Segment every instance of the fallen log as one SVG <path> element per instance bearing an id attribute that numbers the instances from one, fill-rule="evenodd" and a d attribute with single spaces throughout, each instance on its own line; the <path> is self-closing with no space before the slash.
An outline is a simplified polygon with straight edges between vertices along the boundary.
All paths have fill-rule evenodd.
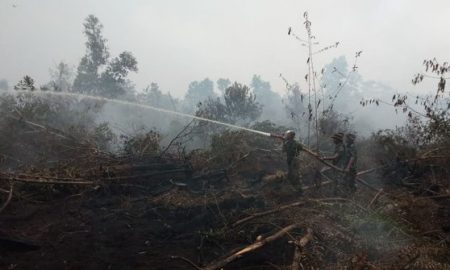
<path id="1" fill-rule="evenodd" d="M 274 241 L 282 237 L 290 231 L 294 229 L 299 227 L 299 224 L 291 224 L 272 235 L 265 238 L 260 239 L 256 241 L 252 244 L 240 250 L 225 258 L 211 264 L 203 268 L 203 270 L 211 270 L 222 269 L 226 265 L 232 262 L 246 254 L 258 249 L 269 243 Z"/>

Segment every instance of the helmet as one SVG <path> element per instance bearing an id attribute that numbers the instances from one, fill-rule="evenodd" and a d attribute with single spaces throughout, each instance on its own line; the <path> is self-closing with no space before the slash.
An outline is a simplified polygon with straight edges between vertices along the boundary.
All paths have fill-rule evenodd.
<path id="1" fill-rule="evenodd" d="M 295 132 L 292 130 L 287 130 L 285 133 L 284 137 L 287 139 L 292 138 L 296 137 L 295 136 Z"/>
<path id="2" fill-rule="evenodd" d="M 342 142 L 344 137 L 344 133 L 338 132 L 340 133 L 336 133 L 334 134 L 329 138 L 331 138 L 338 141 Z"/>

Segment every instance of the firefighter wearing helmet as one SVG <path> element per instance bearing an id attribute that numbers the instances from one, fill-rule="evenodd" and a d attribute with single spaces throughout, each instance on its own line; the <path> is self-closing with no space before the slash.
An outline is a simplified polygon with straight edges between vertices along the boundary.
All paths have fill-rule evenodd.
<path id="1" fill-rule="evenodd" d="M 357 170 L 356 166 L 357 160 L 357 152 L 354 143 L 356 136 L 356 135 L 350 133 L 345 136 L 345 149 L 344 166 L 344 170 L 346 173 L 345 180 L 346 190 L 348 194 L 353 194 L 356 190 L 355 181 L 357 173 L 356 170 Z"/>
<path id="2" fill-rule="evenodd" d="M 344 133 L 339 132 L 341 133 L 336 133 L 334 134 L 330 137 L 333 141 L 335 149 L 334 150 L 334 155 L 330 156 L 323 157 L 323 160 L 328 160 L 332 162 L 332 164 L 341 169 L 344 170 L 346 153 L 345 148 L 345 146 L 343 142 L 344 137 Z M 337 196 L 339 183 L 342 182 L 342 177 L 341 173 L 337 173 L 333 171 L 333 176 L 330 175 L 328 176 L 334 180 L 333 185 L 333 191 L 336 196 Z M 327 167 L 323 172 L 324 173 L 330 174 L 330 172 Z"/>
<path id="3" fill-rule="evenodd" d="M 299 192 L 303 191 L 302 190 L 299 174 L 299 164 L 297 158 L 299 154 L 303 149 L 302 144 L 295 140 L 295 131 L 289 130 L 285 132 L 283 140 L 283 150 L 286 154 L 287 167 L 288 167 L 287 179 L 294 188 Z"/>

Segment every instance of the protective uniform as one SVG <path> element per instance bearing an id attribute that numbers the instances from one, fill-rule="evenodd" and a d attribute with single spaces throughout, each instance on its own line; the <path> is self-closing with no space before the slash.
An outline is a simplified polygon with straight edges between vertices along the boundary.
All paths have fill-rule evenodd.
<path id="1" fill-rule="evenodd" d="M 345 147 L 343 142 L 344 134 L 342 133 L 337 133 L 330 137 L 334 140 L 334 142 L 335 146 L 333 159 L 331 160 L 333 165 L 342 169 L 344 169 L 345 164 Z M 338 173 L 333 171 L 327 170 L 327 174 L 330 178 L 334 180 L 333 187 L 333 191 L 336 196 L 338 192 L 338 187 L 339 185 L 342 181 L 344 177 L 342 173 Z"/>
<path id="2" fill-rule="evenodd" d="M 332 160 L 332 164 L 340 168 L 342 168 L 344 167 L 345 147 L 343 143 L 343 139 L 344 135 L 343 133 L 337 133 L 330 137 L 335 140 L 335 144 L 334 155 L 337 157 Z"/>
<path id="3" fill-rule="evenodd" d="M 354 145 L 354 140 L 356 136 L 352 134 L 347 134 L 346 137 L 345 155 L 344 158 L 344 169 L 347 169 L 348 165 L 353 157 L 353 161 L 349 168 L 349 172 L 345 175 L 344 180 L 344 184 L 346 188 L 346 191 L 350 193 L 354 193 L 356 190 L 355 182 L 357 170 L 356 164 L 357 162 L 357 151 L 355 146 Z"/>
<path id="4" fill-rule="evenodd" d="M 295 134 L 292 130 L 285 133 L 287 134 L 283 144 L 283 150 L 286 154 L 286 158 L 287 162 L 288 170 L 287 178 L 290 183 L 296 190 L 301 191 L 301 186 L 299 174 L 299 165 L 298 160 L 295 158 L 298 157 L 299 153 L 303 148 L 301 144 L 294 139 Z"/>

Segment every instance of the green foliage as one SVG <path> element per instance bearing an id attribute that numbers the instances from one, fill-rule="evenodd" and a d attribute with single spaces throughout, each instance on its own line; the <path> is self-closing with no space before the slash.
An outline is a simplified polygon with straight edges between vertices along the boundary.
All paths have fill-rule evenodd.
<path id="1" fill-rule="evenodd" d="M 371 136 L 375 143 L 375 146 L 372 150 L 372 155 L 376 157 L 378 160 L 383 161 L 389 163 L 398 159 L 405 159 L 409 157 L 414 157 L 416 152 L 415 146 L 413 142 L 407 140 L 400 132 L 391 130 L 381 130 Z"/>
<path id="2" fill-rule="evenodd" d="M 283 100 L 284 108 L 286 112 L 289 119 L 293 122 L 295 126 L 300 128 L 305 125 L 307 117 L 305 117 L 306 113 L 306 109 L 304 105 L 304 96 L 301 92 L 298 83 L 293 85 L 287 85 L 287 92 L 286 96 Z"/>
<path id="3" fill-rule="evenodd" d="M 33 165 L 60 160 L 73 159 L 81 153 L 86 154 L 85 146 L 89 145 L 88 149 L 94 149 L 107 150 L 111 141 L 111 134 L 108 135 L 106 124 L 98 126 L 95 122 L 95 115 L 102 106 L 97 106 L 95 102 L 85 101 L 79 101 L 75 99 L 55 97 L 49 101 L 48 97 L 42 98 L 26 92 L 15 95 L 3 95 L 0 102 L 0 113 L 4 116 L 0 121 L 1 134 L 0 139 L 3 143 L 0 147 L 1 153 L 8 156 L 8 163 L 1 164 L 12 168 L 21 164 Z"/>
<path id="4" fill-rule="evenodd" d="M 268 120 L 265 120 L 261 122 L 257 122 L 252 125 L 251 128 L 256 130 L 270 133 L 279 134 L 284 134 L 285 131 L 293 128 L 291 128 L 280 125 L 278 125 Z M 272 138 L 271 141 L 273 141 Z"/>
<path id="5" fill-rule="evenodd" d="M 131 137 L 123 135 L 122 138 L 124 141 L 123 147 L 123 151 L 125 154 L 137 157 L 141 157 L 147 155 L 152 156 L 158 154 L 160 150 L 160 141 L 161 139 L 160 134 L 152 130 L 138 133 Z"/>
<path id="6" fill-rule="evenodd" d="M 375 144 L 371 150 L 370 154 L 376 157 L 377 160 L 385 161 L 388 160 L 393 161 L 397 159 L 402 160 L 410 158 L 416 158 L 416 152 L 434 150 L 438 149 L 441 154 L 446 153 L 450 147 L 450 100 L 445 94 L 445 87 L 446 75 L 449 71 L 448 63 L 439 63 L 436 59 L 423 61 L 425 72 L 416 74 L 412 83 L 417 84 L 421 82 L 426 78 L 437 80 L 437 87 L 436 94 L 432 96 L 418 96 L 413 100 L 415 107 L 411 107 L 409 95 L 403 94 L 394 94 L 392 97 L 392 102 L 396 112 L 400 109 L 404 113 L 408 113 L 408 120 L 405 126 L 396 128 L 395 130 L 389 130 L 379 131 L 371 137 Z M 378 106 L 380 102 L 387 103 L 380 100 L 362 101 L 363 106 L 369 104 L 374 103 Z M 434 161 L 434 164 L 448 164 L 448 159 L 443 155 L 439 161 Z"/>
<path id="7" fill-rule="evenodd" d="M 214 157 L 215 162 L 221 166 L 226 166 L 231 164 L 240 158 L 247 153 L 252 149 L 249 143 L 248 136 L 246 132 L 240 131 L 230 131 L 226 130 L 220 134 L 216 134 L 212 136 L 211 145 L 211 153 Z"/>
<path id="8" fill-rule="evenodd" d="M 262 119 L 280 120 L 284 119 L 284 115 L 281 110 L 282 106 L 282 100 L 280 95 L 272 90 L 270 83 L 261 79 L 260 75 L 254 75 L 250 84 L 250 88 L 251 88 L 255 97 L 256 102 L 258 102 L 264 110 L 261 110 L 260 115 Z"/>
<path id="9" fill-rule="evenodd" d="M 209 98 L 203 102 L 198 104 L 198 108 L 196 115 L 206 118 L 231 123 L 235 123 L 240 122 L 247 123 L 258 118 L 262 109 L 260 104 L 255 101 L 255 96 L 247 86 L 237 83 L 235 83 L 225 90 L 224 99 L 224 104 L 218 97 L 217 99 Z"/>
<path id="10" fill-rule="evenodd" d="M 161 108 L 169 109 L 170 110 L 177 110 L 178 100 L 172 97 L 170 93 L 164 94 L 160 89 L 157 83 L 152 82 L 147 88 L 142 91 L 144 92 L 137 94 L 137 98 L 140 102 Z"/>
<path id="11" fill-rule="evenodd" d="M 403 127 L 397 129 L 398 133 L 416 146 L 421 148 L 425 148 L 433 145 L 437 146 L 446 147 L 450 145 L 450 99 L 445 95 L 446 77 L 450 70 L 448 62 L 440 63 L 435 59 L 422 61 L 425 68 L 424 73 L 419 73 L 415 75 L 412 81 L 414 85 L 421 83 L 425 78 L 437 80 L 436 94 L 432 96 L 427 95 L 422 97 L 418 95 L 415 99 L 415 105 L 423 107 L 423 113 L 412 108 L 408 102 L 409 100 L 407 95 L 394 95 L 392 99 L 395 108 L 401 108 L 404 113 L 408 113 L 409 118 L 407 124 Z"/>
<path id="12" fill-rule="evenodd" d="M 34 84 L 34 79 L 27 75 L 25 75 L 23 79 L 18 82 L 14 87 L 15 90 L 28 90 L 32 91 L 36 89 L 36 88 Z"/>
<path id="13" fill-rule="evenodd" d="M 235 123 L 239 121 L 253 121 L 257 119 L 261 114 L 262 110 L 262 106 L 256 101 L 256 97 L 250 90 L 247 86 L 235 82 L 232 86 L 228 87 L 225 91 L 224 97 L 226 112 L 226 117 L 231 123 Z"/>
<path id="14" fill-rule="evenodd" d="M 86 56 L 90 62 L 91 67 L 97 70 L 101 66 L 106 64 L 109 57 L 109 53 L 108 49 L 106 45 L 107 40 L 103 36 L 102 32 L 103 26 L 97 17 L 92 14 L 88 16 L 83 24 L 84 28 L 84 33 L 87 37 L 86 46 L 87 52 Z"/>
<path id="15" fill-rule="evenodd" d="M 381 165 L 386 167 L 380 169 L 371 174 L 366 175 L 365 179 L 372 178 L 372 181 L 389 185 L 396 184 L 400 184 L 406 176 L 410 175 L 410 168 L 407 163 L 404 163 L 405 160 L 413 160 L 417 157 L 418 149 L 414 142 L 406 139 L 403 133 L 398 130 L 380 130 L 367 138 L 356 140 L 356 146 L 358 150 L 358 167 L 362 170 L 373 168 Z"/>
<path id="16" fill-rule="evenodd" d="M 129 72 L 138 72 L 137 61 L 133 55 L 129 52 L 123 52 L 117 57 L 111 60 L 109 59 L 110 55 L 106 43 L 107 40 L 102 35 L 103 26 L 95 15 L 89 15 L 86 19 L 84 25 L 84 33 L 87 38 L 86 47 L 86 53 L 81 60 L 77 70 L 77 75 L 74 81 L 73 89 L 78 92 L 103 96 L 113 98 L 124 94 L 131 89 L 130 83 L 126 79 Z"/>
<path id="17" fill-rule="evenodd" d="M 199 81 L 194 81 L 190 83 L 187 91 L 185 95 L 185 111 L 186 111 L 190 112 L 194 110 L 195 106 L 200 102 L 209 98 L 213 98 L 215 97 L 214 88 L 214 84 L 210 79 L 206 78 L 202 81 L 198 82 Z"/>
<path id="18" fill-rule="evenodd" d="M 242 157 L 247 154 L 258 149 L 273 149 L 279 146 L 279 142 L 271 138 L 258 135 L 245 131 L 233 131 L 227 130 L 221 133 L 213 135 L 210 147 L 211 154 L 214 158 L 214 161 L 220 166 L 224 167 L 228 166 Z M 279 126 L 269 121 L 255 123 L 251 128 L 257 130 L 277 134 L 281 134 L 289 128 L 283 126 Z"/>
<path id="19" fill-rule="evenodd" d="M 224 102 L 218 98 L 215 99 L 209 98 L 198 104 L 197 110 L 195 114 L 197 116 L 222 122 L 227 123 L 246 125 L 258 118 L 261 113 L 261 105 L 255 101 L 255 97 L 247 86 L 235 83 L 226 89 L 224 96 Z M 214 134 L 226 130 L 226 128 L 222 126 L 202 121 L 195 128 L 195 133 L 205 142 Z"/>
<path id="20" fill-rule="evenodd" d="M 351 119 L 348 117 L 333 110 L 330 110 L 326 112 L 327 113 L 321 115 L 319 119 L 319 130 L 321 134 L 326 136 L 330 136 L 335 133 L 339 132 L 343 132 L 346 133 L 351 131 L 352 129 L 350 122 L 351 124 Z"/>
<path id="21" fill-rule="evenodd" d="M 104 38 L 102 33 L 103 27 L 98 18 L 93 15 L 89 15 L 86 19 L 83 25 L 84 27 L 84 33 L 87 39 L 86 44 L 86 53 L 83 57 L 78 67 L 77 74 L 74 83 L 74 90 L 81 92 L 85 92 L 90 93 L 95 91 L 98 86 L 99 70 L 101 67 L 107 63 L 110 54 L 106 45 L 106 39 Z"/>
<path id="22" fill-rule="evenodd" d="M 263 81 L 259 75 L 253 75 L 252 80 L 250 85 L 255 93 L 258 97 L 259 98 L 263 98 L 263 97 L 269 100 L 275 96 L 276 94 L 271 90 L 271 86 L 269 82 L 265 81 Z"/>
<path id="23" fill-rule="evenodd" d="M 130 71 L 137 72 L 138 70 L 137 65 L 137 61 L 134 57 L 131 52 L 124 51 L 118 57 L 114 58 L 109 64 L 106 70 L 102 76 L 107 76 L 105 77 L 119 83 L 125 83 L 126 77 Z"/>
<path id="24" fill-rule="evenodd" d="M 226 123 L 230 121 L 229 117 L 228 116 L 228 111 L 226 105 L 223 104 L 219 98 L 214 99 L 212 98 L 208 98 L 202 102 L 197 105 L 198 107 L 196 112 L 195 115 L 198 116 L 209 119 L 211 119 L 224 122 Z M 202 122 L 198 124 L 201 125 L 210 125 L 206 122 Z"/>
<path id="25" fill-rule="evenodd" d="M 104 122 L 106 123 L 102 123 L 95 127 L 93 134 L 94 135 L 95 143 L 100 149 L 108 149 L 110 143 L 113 142 L 116 137 L 115 135 L 109 126 L 108 123 Z"/>
<path id="26" fill-rule="evenodd" d="M 47 87 L 53 90 L 54 91 L 58 91 L 58 92 L 62 91 L 67 92 L 71 90 L 72 84 L 72 78 L 73 72 L 69 65 L 63 62 L 60 62 L 54 69 L 50 69 L 50 71 L 51 81 L 49 82 Z"/>
<path id="27" fill-rule="evenodd" d="M 216 83 L 217 83 L 218 89 L 222 94 L 226 92 L 224 91 L 231 85 L 231 81 L 229 79 L 219 78 Z"/>

